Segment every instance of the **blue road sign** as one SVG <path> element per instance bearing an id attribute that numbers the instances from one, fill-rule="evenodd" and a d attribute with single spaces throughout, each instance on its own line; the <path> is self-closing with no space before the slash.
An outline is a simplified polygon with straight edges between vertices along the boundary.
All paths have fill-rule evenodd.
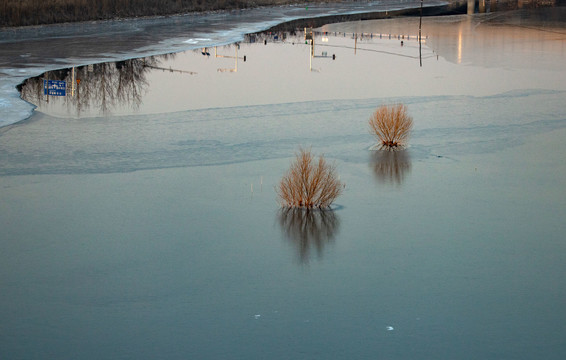
<path id="1" fill-rule="evenodd" d="M 44 80 L 44 94 L 46 95 L 59 96 L 66 96 L 66 83 L 65 81 L 57 80 Z"/>

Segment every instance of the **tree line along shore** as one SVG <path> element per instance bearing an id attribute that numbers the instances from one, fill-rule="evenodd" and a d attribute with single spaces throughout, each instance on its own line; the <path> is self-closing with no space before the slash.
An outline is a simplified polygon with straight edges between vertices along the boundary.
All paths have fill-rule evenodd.
<path id="1" fill-rule="evenodd" d="M 240 9 L 264 6 L 271 6 L 305 2 L 294 0 L 95 0 L 0 0 L 0 27 L 13 27 L 72 22 L 155 16 L 222 10 Z M 311 0 L 309 2 L 323 2 L 323 0 Z"/>

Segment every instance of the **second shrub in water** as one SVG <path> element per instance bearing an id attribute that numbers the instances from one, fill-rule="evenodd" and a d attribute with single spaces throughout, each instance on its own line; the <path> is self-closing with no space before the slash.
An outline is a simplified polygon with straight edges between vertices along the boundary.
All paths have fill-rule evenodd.
<path id="1" fill-rule="evenodd" d="M 335 171 L 335 167 L 331 164 L 327 163 L 322 155 L 316 161 L 310 150 L 300 149 L 296 156 L 296 160 L 292 164 L 290 168 L 281 180 L 277 190 L 281 206 L 285 207 L 302 208 L 329 208 L 332 203 L 342 192 L 344 185 L 339 180 Z"/>
<path id="2" fill-rule="evenodd" d="M 388 150 L 393 150 L 405 146 L 413 125 L 413 121 L 412 117 L 408 115 L 407 107 L 402 104 L 388 106 L 384 105 L 380 106 L 372 115 L 369 120 L 370 131 L 378 140 L 381 149 Z"/>

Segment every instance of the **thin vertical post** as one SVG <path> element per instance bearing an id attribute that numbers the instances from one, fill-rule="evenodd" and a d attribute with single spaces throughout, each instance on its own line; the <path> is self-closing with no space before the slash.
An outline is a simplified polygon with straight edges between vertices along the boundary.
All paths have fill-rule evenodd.
<path id="1" fill-rule="evenodd" d="M 314 55 L 314 39 L 315 38 L 311 39 L 311 49 L 309 59 L 309 70 L 312 71 L 312 59 Z"/>
<path id="2" fill-rule="evenodd" d="M 312 37 L 311 42 L 312 45 L 311 50 L 311 56 L 314 57 L 315 51 L 314 46 L 315 48 L 314 40 L 315 36 L 313 31 L 312 33 Z"/>
<path id="3" fill-rule="evenodd" d="M 311 51 L 309 55 L 309 70 L 312 71 L 312 42 L 311 44 Z"/>
<path id="4" fill-rule="evenodd" d="M 74 97 L 75 93 L 75 67 L 72 67 L 71 85 L 71 96 Z"/>
<path id="5" fill-rule="evenodd" d="M 420 12 L 419 31 L 419 51 L 420 67 L 422 67 L 422 31 L 421 33 L 422 25 L 422 20 L 423 4 L 423 0 L 421 0 Z"/>

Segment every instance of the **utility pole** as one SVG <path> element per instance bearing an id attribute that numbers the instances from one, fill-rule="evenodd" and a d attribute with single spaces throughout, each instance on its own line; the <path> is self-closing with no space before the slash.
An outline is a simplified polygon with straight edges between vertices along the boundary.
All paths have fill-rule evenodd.
<path id="1" fill-rule="evenodd" d="M 71 85 L 71 96 L 74 97 L 75 95 L 75 67 L 72 67 Z"/>
<path id="2" fill-rule="evenodd" d="M 420 12 L 419 31 L 419 51 L 420 67 L 422 67 L 422 35 L 421 31 L 422 25 L 422 20 L 423 4 L 423 0 L 421 0 Z"/>

